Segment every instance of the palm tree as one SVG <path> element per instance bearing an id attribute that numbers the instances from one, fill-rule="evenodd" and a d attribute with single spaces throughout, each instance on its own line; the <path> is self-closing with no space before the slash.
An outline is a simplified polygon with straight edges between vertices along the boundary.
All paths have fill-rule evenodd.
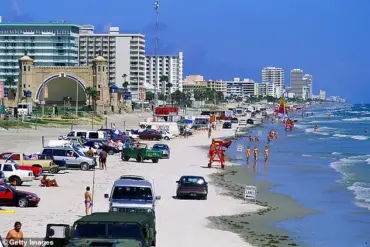
<path id="1" fill-rule="evenodd" d="M 160 80 L 159 80 L 162 84 L 162 89 L 164 84 L 165 85 L 166 85 L 169 79 L 170 78 L 166 75 L 162 75 L 161 77 L 160 75 Z"/>
<path id="2" fill-rule="evenodd" d="M 99 93 L 95 88 L 91 87 L 87 87 L 85 91 L 89 99 L 89 105 L 91 105 L 91 98 L 93 101 L 93 109 L 95 109 L 95 104 L 97 97 L 99 94 Z"/>
<path id="3" fill-rule="evenodd" d="M 10 95 L 15 98 L 16 93 L 16 89 L 12 87 L 16 85 L 16 83 L 14 77 L 7 77 L 7 78 L 4 83 L 5 88 L 9 89 L 8 90 L 8 98 L 9 96 Z"/>
<path id="4" fill-rule="evenodd" d="M 173 84 L 169 82 L 169 83 L 166 84 L 166 90 L 167 88 L 169 99 L 170 104 L 171 102 L 171 95 L 172 97 L 171 93 L 171 89 L 173 85 Z"/>
<path id="5" fill-rule="evenodd" d="M 122 77 L 124 81 L 122 85 L 125 90 L 126 93 L 127 91 L 127 89 L 129 84 L 126 80 L 127 74 L 123 74 Z"/>

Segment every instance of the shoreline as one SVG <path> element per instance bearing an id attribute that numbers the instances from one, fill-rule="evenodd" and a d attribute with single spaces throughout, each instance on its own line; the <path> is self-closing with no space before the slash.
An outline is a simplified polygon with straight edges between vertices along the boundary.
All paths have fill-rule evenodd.
<path id="1" fill-rule="evenodd" d="M 299 236 L 295 233 L 286 231 L 286 230 L 274 225 L 282 221 L 299 219 L 319 212 L 306 208 L 297 202 L 290 196 L 276 192 L 272 192 L 271 189 L 277 186 L 263 179 L 257 178 L 254 172 L 239 163 L 242 162 L 228 158 L 228 163 L 233 165 L 226 166 L 224 171 L 212 173 L 210 176 L 212 184 L 225 190 L 223 194 L 237 200 L 244 199 L 244 186 L 248 184 L 257 186 L 257 197 L 256 204 L 265 208 L 256 212 L 236 214 L 229 216 L 212 216 L 207 218 L 210 220 L 210 226 L 216 229 L 230 231 L 235 233 L 242 237 L 245 241 L 255 246 L 283 247 L 286 246 L 299 246 L 306 247 L 307 245 L 294 238 Z M 268 164 L 262 165 L 265 173 L 268 169 Z M 227 136 L 217 138 L 224 139 L 231 139 Z M 233 143 L 239 140 L 233 139 Z M 265 124 L 262 128 L 266 128 Z M 204 149 L 207 147 L 200 147 Z"/>

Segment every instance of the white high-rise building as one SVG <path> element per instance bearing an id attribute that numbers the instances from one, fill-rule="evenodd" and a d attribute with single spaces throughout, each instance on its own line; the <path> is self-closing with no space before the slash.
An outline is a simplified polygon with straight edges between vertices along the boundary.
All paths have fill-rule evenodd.
<path id="1" fill-rule="evenodd" d="M 303 84 L 306 89 L 305 93 L 304 96 L 305 94 L 305 99 L 312 99 L 312 92 L 313 88 L 312 79 L 312 75 L 308 74 L 305 74 L 302 79 L 303 80 Z"/>
<path id="2" fill-rule="evenodd" d="M 239 78 L 234 78 L 233 81 L 227 81 L 227 96 L 230 97 L 237 97 L 245 99 L 246 98 L 259 95 L 258 94 L 258 87 L 257 83 L 250 79 L 239 80 L 241 79 Z"/>
<path id="3" fill-rule="evenodd" d="M 304 73 L 303 70 L 299 69 L 292 69 L 290 73 L 290 82 L 291 92 L 294 93 L 295 97 L 299 98 L 303 98 L 303 87 L 305 86 L 303 82 L 303 77 Z"/>
<path id="4" fill-rule="evenodd" d="M 326 92 L 327 91 L 321 90 L 319 92 L 319 99 L 322 100 L 326 100 Z"/>
<path id="5" fill-rule="evenodd" d="M 110 30 L 108 34 L 94 34 L 94 27 L 90 25 L 87 25 L 80 28 L 79 49 L 78 59 L 80 66 L 91 65 L 94 58 L 99 55 L 103 56 L 108 61 L 108 68 L 109 84 L 115 84 L 121 88 L 125 80 L 129 83 L 128 89 L 131 91 L 133 100 L 138 100 L 139 91 L 145 88 L 145 36 L 141 34 L 119 34 L 119 27 L 110 27 Z"/>
<path id="6" fill-rule="evenodd" d="M 152 91 L 157 84 L 157 89 L 159 93 L 168 94 L 168 89 L 166 84 L 171 83 L 172 85 L 171 89 L 171 93 L 176 92 L 174 91 L 178 90 L 182 91 L 183 77 L 183 54 L 184 53 L 180 52 L 176 55 L 146 55 L 146 83 Z M 168 76 L 168 81 L 163 84 L 160 80 L 161 76 Z"/>
<path id="7" fill-rule="evenodd" d="M 270 96 L 277 97 L 281 97 L 282 94 L 283 96 L 284 84 L 284 71 L 282 68 L 270 67 L 266 67 L 262 69 L 262 83 L 267 83 L 271 82 L 273 83 L 276 90 L 276 94 Z"/>

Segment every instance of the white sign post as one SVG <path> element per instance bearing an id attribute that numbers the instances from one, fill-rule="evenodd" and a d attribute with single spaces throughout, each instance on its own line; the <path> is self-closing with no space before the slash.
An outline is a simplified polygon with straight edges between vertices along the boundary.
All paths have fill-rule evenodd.
<path id="1" fill-rule="evenodd" d="M 254 186 L 246 185 L 245 188 L 244 196 L 245 202 L 248 200 L 254 201 L 256 204 L 257 188 L 258 187 Z"/>

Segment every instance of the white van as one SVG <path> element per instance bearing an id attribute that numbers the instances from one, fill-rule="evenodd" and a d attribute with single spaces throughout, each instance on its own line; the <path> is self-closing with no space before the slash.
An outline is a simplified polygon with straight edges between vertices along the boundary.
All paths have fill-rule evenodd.
<path id="1" fill-rule="evenodd" d="M 69 137 L 82 137 L 88 139 L 106 139 L 106 133 L 103 131 L 98 131 L 80 130 L 74 130 L 70 132 L 66 135 L 67 139 Z"/>
<path id="2" fill-rule="evenodd" d="M 180 134 L 178 124 L 173 122 L 141 122 L 140 121 L 139 126 L 141 129 L 150 129 L 167 132 L 172 135 L 174 136 L 178 136 Z"/>

